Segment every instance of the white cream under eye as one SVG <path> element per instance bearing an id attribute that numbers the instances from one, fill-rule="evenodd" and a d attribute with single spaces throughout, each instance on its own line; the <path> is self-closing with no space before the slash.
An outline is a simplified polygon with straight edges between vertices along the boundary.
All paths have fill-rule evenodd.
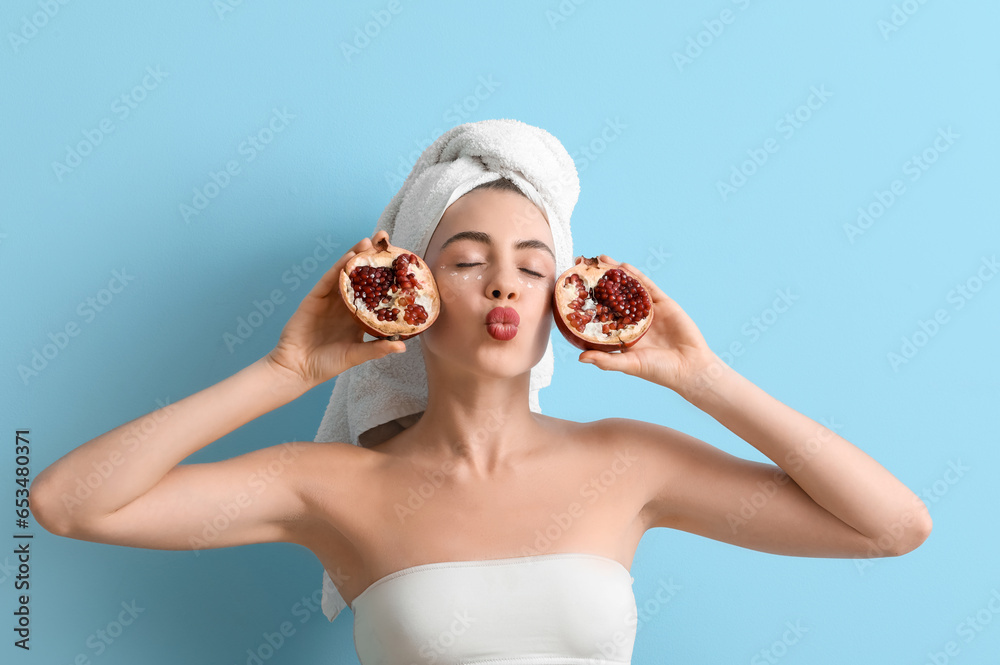
<path id="1" fill-rule="evenodd" d="M 533 268 L 519 267 L 518 270 L 523 274 L 525 274 L 534 279 L 544 279 L 545 277 L 544 273 Z M 455 264 L 455 267 L 459 269 L 464 269 L 482 266 L 485 262 L 460 262 Z M 456 273 L 452 273 L 453 276 Z"/>

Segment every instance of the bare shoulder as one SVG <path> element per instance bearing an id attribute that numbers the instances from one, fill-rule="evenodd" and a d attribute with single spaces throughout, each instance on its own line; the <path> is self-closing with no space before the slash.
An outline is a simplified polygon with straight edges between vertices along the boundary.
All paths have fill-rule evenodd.
<path id="1" fill-rule="evenodd" d="M 623 418 L 607 418 L 585 424 L 591 436 L 614 442 L 619 446 L 625 447 L 644 457 L 645 462 L 655 463 L 676 462 L 680 456 L 696 451 L 704 451 L 707 443 L 670 427 L 639 420 Z"/>
<path id="2" fill-rule="evenodd" d="M 661 447 L 665 442 L 683 445 L 683 440 L 686 436 L 681 432 L 665 426 L 638 420 L 614 417 L 585 422 L 578 422 L 555 419 L 565 430 L 568 434 L 578 437 L 581 441 L 591 444 L 633 449 L 636 454 L 653 447 Z"/>
<path id="3" fill-rule="evenodd" d="M 694 468 L 702 464 L 722 463 L 723 459 L 735 459 L 730 455 L 694 437 L 671 427 L 634 419 L 620 418 L 606 418 L 595 421 L 580 424 L 584 439 L 599 447 L 604 446 L 614 456 L 617 466 L 627 465 L 631 476 L 646 508 L 663 497 L 664 487 L 682 487 L 685 483 L 684 477 Z"/>
<path id="4" fill-rule="evenodd" d="M 290 447 L 289 458 L 294 456 L 296 471 L 295 481 L 300 492 L 307 498 L 315 498 L 317 492 L 327 493 L 352 490 L 358 478 L 374 468 L 378 463 L 379 455 L 371 450 L 344 442 L 304 442 L 300 441 L 282 445 Z"/>
<path id="5" fill-rule="evenodd" d="M 308 531 L 321 522 L 337 529 L 357 502 L 353 499 L 361 487 L 368 483 L 380 462 L 380 456 L 373 451 L 344 442 L 307 442 L 300 441 L 280 445 L 289 447 L 284 460 L 294 471 L 288 480 L 307 507 L 307 517 L 301 526 Z M 265 471 L 273 479 L 285 470 L 278 464 L 272 464 Z"/>
<path id="6" fill-rule="evenodd" d="M 608 418 L 585 422 L 580 422 L 547 417 L 545 424 L 553 430 L 554 436 L 566 441 L 571 454 L 578 454 L 581 449 L 587 453 L 587 457 L 603 467 L 612 467 L 617 474 L 627 472 L 635 480 L 640 480 L 648 473 L 650 464 L 661 465 L 664 455 L 662 442 L 682 433 L 668 428 L 641 421 L 622 418 Z"/>
<path id="7" fill-rule="evenodd" d="M 583 422 L 558 418 L 541 414 L 535 414 L 541 424 L 550 430 L 553 435 L 559 439 L 590 446 L 616 446 L 632 442 L 638 439 L 648 439 L 659 426 L 640 421 L 621 418 L 607 418 Z"/>

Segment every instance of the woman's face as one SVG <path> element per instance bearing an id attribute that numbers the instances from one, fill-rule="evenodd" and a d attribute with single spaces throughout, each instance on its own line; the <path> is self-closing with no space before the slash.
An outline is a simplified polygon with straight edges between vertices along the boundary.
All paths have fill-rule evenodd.
<path id="1" fill-rule="evenodd" d="M 481 189 L 462 196 L 446 210 L 429 242 L 424 258 L 433 273 L 441 295 L 441 310 L 435 323 L 420 336 L 425 351 L 444 363 L 455 363 L 487 376 L 506 377 L 527 373 L 544 355 L 551 326 L 551 299 L 556 275 L 551 231 L 543 214 L 531 201 L 513 191 Z M 513 309 L 519 320 L 516 326 L 495 320 L 510 321 L 510 311 L 489 315 L 496 307 Z"/>

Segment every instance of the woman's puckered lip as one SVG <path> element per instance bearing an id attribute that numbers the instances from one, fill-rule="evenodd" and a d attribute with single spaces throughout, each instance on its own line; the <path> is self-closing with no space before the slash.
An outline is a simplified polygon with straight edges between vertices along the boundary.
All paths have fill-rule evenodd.
<path id="1" fill-rule="evenodd" d="M 507 307 L 496 307 L 487 314 L 486 321 L 487 324 L 493 324 L 497 323 L 506 324 L 517 326 L 520 322 L 518 313 L 513 308 Z"/>

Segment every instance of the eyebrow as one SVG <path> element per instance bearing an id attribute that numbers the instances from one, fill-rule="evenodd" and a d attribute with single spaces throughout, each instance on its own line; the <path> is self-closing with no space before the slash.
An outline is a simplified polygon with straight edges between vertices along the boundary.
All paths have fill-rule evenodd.
<path id="1" fill-rule="evenodd" d="M 463 231 L 454 235 L 444 242 L 441 248 L 443 251 L 448 245 L 461 240 L 469 240 L 491 246 L 494 244 L 492 238 L 488 233 L 477 231 Z M 548 252 L 555 259 L 553 250 L 545 243 L 536 239 L 517 240 L 514 245 L 516 250 L 525 249 L 539 249 Z"/>

